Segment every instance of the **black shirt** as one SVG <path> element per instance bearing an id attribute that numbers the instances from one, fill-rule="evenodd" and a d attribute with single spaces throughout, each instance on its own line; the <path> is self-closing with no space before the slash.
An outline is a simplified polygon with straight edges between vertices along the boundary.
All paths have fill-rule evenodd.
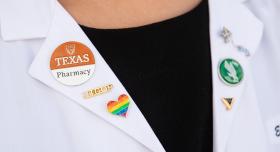
<path id="1" fill-rule="evenodd" d="M 205 0 L 191 11 L 179 16 L 159 22 L 138 27 L 119 29 L 98 29 L 81 26 L 84 31 L 89 38 L 120 80 L 132 97 L 159 139 L 167 152 L 211 152 L 213 140 L 212 113 L 212 92 L 211 69 L 211 61 L 209 37 L 209 24 L 208 5 Z"/>

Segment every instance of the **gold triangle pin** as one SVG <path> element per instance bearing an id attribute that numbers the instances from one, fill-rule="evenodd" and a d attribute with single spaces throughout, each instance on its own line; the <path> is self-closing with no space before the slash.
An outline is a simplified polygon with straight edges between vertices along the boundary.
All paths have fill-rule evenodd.
<path id="1" fill-rule="evenodd" d="M 235 99 L 233 98 L 222 98 L 222 101 L 226 107 L 227 110 L 231 110 L 232 108 L 232 106 L 235 101 Z"/>

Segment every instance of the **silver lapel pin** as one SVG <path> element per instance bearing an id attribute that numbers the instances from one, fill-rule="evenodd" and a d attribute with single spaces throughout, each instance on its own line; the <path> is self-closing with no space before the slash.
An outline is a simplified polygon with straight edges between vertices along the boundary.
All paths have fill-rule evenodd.
<path id="1" fill-rule="evenodd" d="M 232 33 L 225 27 L 224 26 L 222 32 L 221 30 L 221 35 L 223 38 L 225 43 L 228 43 L 232 41 L 231 39 L 232 35 Z"/>
<path id="2" fill-rule="evenodd" d="M 224 26 L 220 34 L 220 35 L 224 40 L 225 43 L 230 43 L 240 52 L 244 53 L 245 55 L 245 56 L 249 57 L 250 55 L 250 54 L 249 50 L 245 47 L 244 46 L 235 44 L 233 40 L 231 31 L 225 27 Z"/>

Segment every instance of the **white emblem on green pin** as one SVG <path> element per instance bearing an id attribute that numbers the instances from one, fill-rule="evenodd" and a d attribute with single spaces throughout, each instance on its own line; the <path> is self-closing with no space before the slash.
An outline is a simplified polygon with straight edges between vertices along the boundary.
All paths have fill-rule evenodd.
<path id="1" fill-rule="evenodd" d="M 244 72 L 242 67 L 239 62 L 236 61 L 236 60 L 229 58 L 225 58 L 227 59 L 222 60 L 219 65 L 219 75 L 221 79 L 224 83 L 228 85 L 233 86 L 240 84 L 244 77 Z"/>

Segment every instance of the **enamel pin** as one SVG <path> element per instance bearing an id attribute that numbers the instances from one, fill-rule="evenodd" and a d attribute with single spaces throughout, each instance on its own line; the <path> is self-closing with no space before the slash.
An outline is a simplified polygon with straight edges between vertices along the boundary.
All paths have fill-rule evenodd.
<path id="1" fill-rule="evenodd" d="M 233 40 L 231 31 L 225 27 L 224 26 L 220 34 L 220 35 L 224 40 L 225 43 L 230 43 L 240 52 L 244 53 L 245 56 L 249 57 L 250 55 L 250 54 L 249 50 L 241 45 L 239 45 L 235 44 Z"/>
<path id="2" fill-rule="evenodd" d="M 50 62 L 50 68 L 51 72 L 56 80 L 65 85 L 72 85 L 70 86 L 80 85 L 88 80 L 92 77 L 95 66 L 95 61 L 94 56 L 91 50 L 85 45 L 79 42 L 71 41 L 62 44 L 57 47 L 54 51 L 51 57 Z"/>
<path id="3" fill-rule="evenodd" d="M 234 98 L 222 98 L 222 102 L 223 102 L 227 110 L 231 110 L 232 108 L 233 102 L 234 104 L 235 100 Z"/>
<path id="4" fill-rule="evenodd" d="M 238 62 L 235 60 L 230 58 L 226 58 L 221 61 L 218 68 L 219 74 L 220 79 L 227 85 L 231 86 L 235 86 L 241 83 L 244 77 L 244 72 L 242 67 L 239 62 Z"/>
<path id="5" fill-rule="evenodd" d="M 109 101 L 107 104 L 107 110 L 114 115 L 123 116 L 121 117 L 126 117 L 127 115 L 128 108 L 130 103 L 129 97 L 127 95 L 123 94 L 119 96 L 118 101 Z"/>

